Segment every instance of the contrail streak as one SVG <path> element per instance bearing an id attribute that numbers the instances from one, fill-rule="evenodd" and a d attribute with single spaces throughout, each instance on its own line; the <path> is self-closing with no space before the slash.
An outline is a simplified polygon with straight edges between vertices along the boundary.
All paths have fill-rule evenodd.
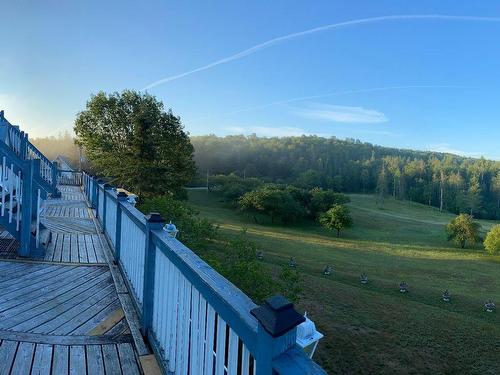
<path id="1" fill-rule="evenodd" d="M 212 116 L 208 116 L 191 120 L 196 121 L 217 116 L 217 117 L 228 116 L 254 110 L 263 109 L 277 105 L 288 104 L 290 103 L 323 98 L 333 96 L 375 92 L 396 90 L 409 89 L 461 89 L 474 88 L 470 86 L 454 85 L 404 85 L 402 86 L 390 86 L 371 88 L 351 90 L 339 91 L 316 95 L 298 97 L 276 101 L 264 104 L 244 108 Z"/>
<path id="2" fill-rule="evenodd" d="M 175 75 L 158 80 L 146 86 L 141 90 L 146 90 L 168 82 L 170 82 L 195 73 L 210 69 L 216 66 L 240 59 L 286 41 L 307 35 L 339 28 L 357 25 L 382 22 L 386 21 L 407 20 L 437 20 L 460 21 L 493 22 L 500 22 L 500 17 L 459 16 L 447 15 L 431 14 L 429 15 L 399 15 L 375 17 L 353 20 L 326 25 L 274 38 L 239 52 L 206 65 Z"/>

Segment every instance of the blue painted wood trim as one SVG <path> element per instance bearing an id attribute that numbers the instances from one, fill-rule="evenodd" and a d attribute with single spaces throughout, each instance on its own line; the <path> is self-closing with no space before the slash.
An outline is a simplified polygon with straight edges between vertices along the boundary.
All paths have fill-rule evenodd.
<path id="1" fill-rule="evenodd" d="M 106 221 L 107 201 L 107 190 L 112 188 L 109 185 L 105 184 L 103 186 L 103 200 L 102 209 L 103 211 L 101 216 L 102 216 L 101 222 L 102 226 L 102 232 L 105 233 L 106 233 Z"/>
<path id="2" fill-rule="evenodd" d="M 148 342 L 153 350 L 153 352 L 158 360 L 159 364 L 162 374 L 169 374 L 168 369 L 168 365 L 166 360 L 164 356 L 164 351 L 161 350 L 161 347 L 156 337 L 152 331 L 149 331 L 147 336 Z"/>
<path id="3" fill-rule="evenodd" d="M 299 347 L 295 346 L 282 354 L 273 361 L 273 370 L 280 375 L 300 375 L 304 374 L 313 375 L 326 375 L 327 373 L 318 365 L 313 361 L 307 357 Z"/>
<path id="4" fill-rule="evenodd" d="M 156 254 L 156 246 L 153 242 L 152 237 L 152 231 L 157 230 L 161 230 L 164 224 L 164 221 L 158 222 L 159 221 L 154 222 L 146 219 L 146 234 L 144 258 L 144 273 L 143 290 L 142 307 L 141 330 L 143 335 L 146 336 L 150 330 L 152 325 L 154 294 L 154 289 Z"/>
<path id="5" fill-rule="evenodd" d="M 19 255 L 23 257 L 28 257 L 30 254 L 30 245 L 32 209 L 33 183 L 33 161 L 27 161 L 23 169 L 22 176 L 23 187 L 22 188 L 22 197 L 23 199 L 21 209 L 22 220 L 21 221 L 21 243 L 19 251 Z"/>
<path id="6" fill-rule="evenodd" d="M 19 156 L 21 160 L 25 160 L 25 159 L 27 152 L 27 134 L 24 133 L 24 131 L 21 131 L 20 134 L 20 154 Z"/>
<path id="7" fill-rule="evenodd" d="M 126 197 L 122 197 L 124 198 L 117 198 L 116 211 L 116 220 L 115 243 L 115 248 L 114 250 L 115 258 L 118 262 L 120 258 L 121 239 L 121 235 L 122 213 L 122 202 L 126 202 Z"/>
<path id="8" fill-rule="evenodd" d="M 92 206 L 97 212 L 98 206 L 98 186 L 97 182 L 95 178 L 92 178 L 92 184 L 93 194 Z"/>

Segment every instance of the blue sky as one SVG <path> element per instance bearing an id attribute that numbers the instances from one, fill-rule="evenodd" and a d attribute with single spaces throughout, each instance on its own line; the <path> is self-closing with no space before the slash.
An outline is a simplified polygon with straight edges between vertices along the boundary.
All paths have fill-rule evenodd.
<path id="1" fill-rule="evenodd" d="M 353 138 L 388 146 L 453 152 L 473 156 L 481 155 L 500 160 L 500 46 L 500 3 L 496 1 L 469 2 L 465 1 L 244 1 L 70 1 L 0 0 L 1 27 L 0 40 L 0 107 L 6 110 L 7 118 L 27 129 L 32 136 L 51 135 L 71 128 L 76 113 L 83 108 L 90 94 L 102 90 L 109 92 L 130 88 L 140 90 L 146 87 L 177 114 L 191 134 L 257 134 L 262 136 L 313 134 Z M 293 36 L 304 31 L 353 20 L 400 15 L 432 15 L 484 18 L 389 18 L 325 29 Z M 293 34 L 258 48 L 252 47 Z M 230 57 L 249 49 L 240 59 Z M 182 75 L 208 65 L 207 69 Z M 151 85 L 164 78 L 167 82 Z"/>

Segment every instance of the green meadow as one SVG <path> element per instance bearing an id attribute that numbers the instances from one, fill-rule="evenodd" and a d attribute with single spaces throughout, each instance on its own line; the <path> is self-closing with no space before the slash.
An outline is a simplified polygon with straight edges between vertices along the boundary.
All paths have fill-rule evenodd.
<path id="1" fill-rule="evenodd" d="M 343 232 L 341 238 L 312 222 L 291 226 L 272 224 L 262 217 L 257 224 L 249 217 L 222 202 L 217 195 L 201 190 L 189 190 L 189 202 L 203 216 L 220 225 L 220 230 L 227 234 L 236 234 L 245 227 L 248 235 L 264 253 L 264 262 L 271 267 L 286 264 L 291 256 L 295 257 L 300 271 L 302 292 L 297 307 L 301 313 L 305 311 L 325 337 L 320 343 L 315 358 L 329 373 L 356 374 L 426 373 L 489 374 L 500 374 L 500 310 L 490 313 L 484 312 L 483 303 L 490 298 L 500 304 L 500 256 L 488 255 L 479 244 L 475 248 L 462 250 L 446 240 L 444 227 L 454 216 L 420 204 L 389 199 L 380 208 L 373 195 L 351 195 L 350 209 L 355 226 Z M 443 302 L 440 295 L 448 288 L 452 296 L 450 303 Z M 409 284 L 409 293 L 403 294 L 398 291 L 401 280 Z M 333 267 L 332 276 L 322 276 L 322 270 L 327 264 Z M 364 272 L 369 276 L 369 283 L 362 286 L 358 277 Z M 482 221 L 483 233 L 495 223 Z"/>

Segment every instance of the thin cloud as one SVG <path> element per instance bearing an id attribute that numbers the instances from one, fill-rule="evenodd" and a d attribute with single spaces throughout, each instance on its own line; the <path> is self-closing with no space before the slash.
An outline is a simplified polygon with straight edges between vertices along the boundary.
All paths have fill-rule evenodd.
<path id="1" fill-rule="evenodd" d="M 274 38 L 244 50 L 211 63 L 179 74 L 166 77 L 151 83 L 141 90 L 146 90 L 168 82 L 176 80 L 192 74 L 207 70 L 220 65 L 249 56 L 258 52 L 289 40 L 295 39 L 304 36 L 339 28 L 358 25 L 389 21 L 406 20 L 433 20 L 456 21 L 493 22 L 500 22 L 500 17 L 457 16 L 449 15 L 429 14 L 431 15 L 399 15 L 375 17 L 353 20 L 326 25 Z"/>
<path id="2" fill-rule="evenodd" d="M 461 150 L 454 148 L 451 144 L 447 143 L 437 143 L 435 144 L 431 144 L 426 147 L 430 151 L 442 153 L 446 153 L 451 154 L 474 158 L 479 158 L 484 155 L 484 153 L 478 152 L 470 152 Z"/>
<path id="3" fill-rule="evenodd" d="M 243 108 L 215 115 L 205 116 L 193 119 L 193 121 L 208 119 L 214 117 L 230 116 L 231 115 L 247 112 L 255 110 L 264 109 L 274 106 L 287 104 L 309 100 L 319 99 L 333 96 L 337 96 L 353 94 L 358 94 L 374 92 L 409 89 L 468 89 L 473 88 L 472 86 L 456 85 L 403 85 L 401 86 L 390 86 L 371 88 L 350 90 L 338 91 L 323 94 L 297 97 L 275 101 L 269 103 Z"/>
<path id="4" fill-rule="evenodd" d="M 294 113 L 299 116 L 304 118 L 318 120 L 341 123 L 363 123 L 368 124 L 379 123 L 383 123 L 389 120 L 385 114 L 377 110 L 360 107 L 333 105 L 328 105 L 322 104 L 320 105 L 316 105 L 311 108 L 296 110 Z"/>

